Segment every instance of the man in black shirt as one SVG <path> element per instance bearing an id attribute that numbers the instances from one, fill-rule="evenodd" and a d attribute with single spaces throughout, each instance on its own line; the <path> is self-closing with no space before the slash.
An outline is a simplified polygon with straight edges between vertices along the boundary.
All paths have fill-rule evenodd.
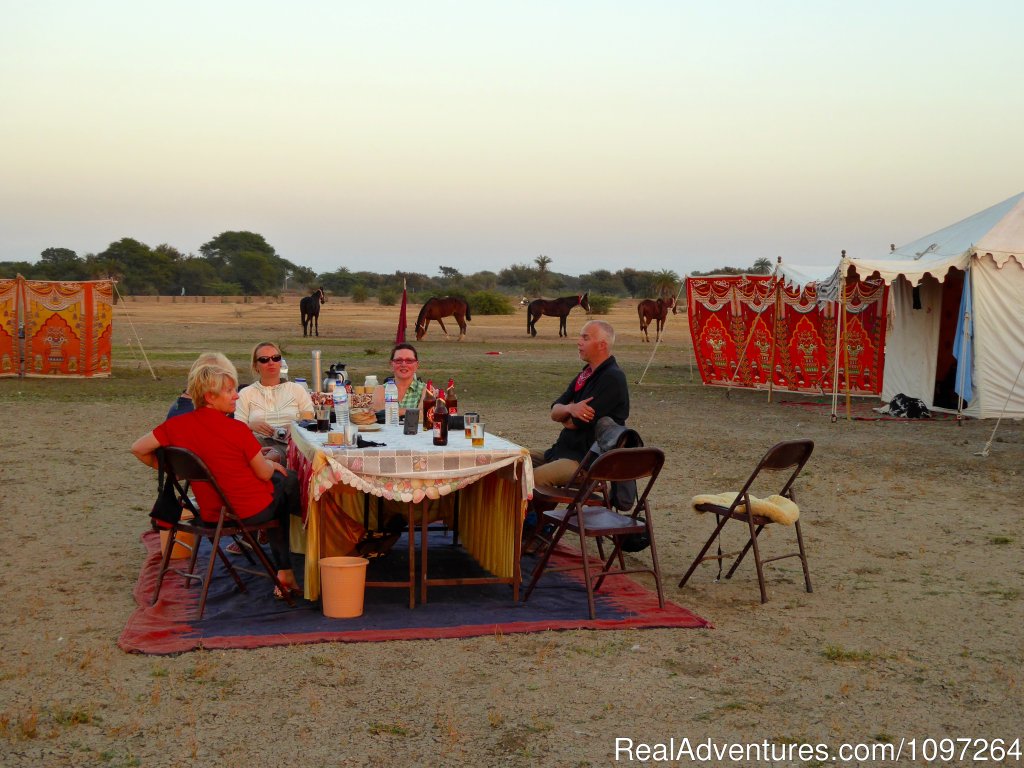
<path id="1" fill-rule="evenodd" d="M 609 416 L 619 425 L 624 425 L 629 415 L 629 394 L 626 378 L 612 354 L 615 338 L 614 328 L 606 321 L 594 320 L 584 325 L 577 343 L 579 358 L 587 364 L 579 374 L 575 376 L 561 396 L 552 403 L 550 418 L 563 426 L 556 443 L 543 454 L 543 463 L 535 461 L 534 476 L 536 485 L 563 485 L 572 477 L 594 440 L 594 425 L 600 417 Z"/>

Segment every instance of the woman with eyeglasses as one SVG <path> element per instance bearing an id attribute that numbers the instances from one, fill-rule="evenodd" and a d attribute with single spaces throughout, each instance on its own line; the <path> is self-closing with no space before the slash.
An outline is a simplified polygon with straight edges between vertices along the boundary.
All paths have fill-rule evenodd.
<path id="1" fill-rule="evenodd" d="M 418 355 L 413 345 L 406 343 L 399 343 L 392 348 L 390 363 L 394 380 L 398 388 L 399 408 L 400 416 L 404 415 L 407 408 L 418 412 L 426 387 L 426 383 L 418 378 Z M 384 396 L 383 387 L 378 387 L 374 394 L 373 408 L 378 411 L 384 408 Z"/>
<path id="2" fill-rule="evenodd" d="M 236 418 L 247 424 L 259 440 L 272 439 L 276 428 L 288 426 L 293 420 L 313 418 L 313 404 L 309 393 L 303 386 L 291 381 L 281 381 L 280 374 L 282 357 L 279 347 L 271 342 L 260 342 L 254 347 L 251 358 L 251 369 L 256 380 L 240 391 L 235 413 Z"/>

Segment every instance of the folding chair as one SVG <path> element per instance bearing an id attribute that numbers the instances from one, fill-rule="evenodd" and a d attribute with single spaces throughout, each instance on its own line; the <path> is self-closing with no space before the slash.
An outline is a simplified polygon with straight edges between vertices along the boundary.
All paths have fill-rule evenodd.
<path id="1" fill-rule="evenodd" d="M 544 571 L 583 570 L 590 618 L 596 618 L 594 594 L 609 575 L 645 572 L 654 575 L 660 607 L 664 608 L 664 596 L 648 497 L 664 463 L 664 453 L 658 448 L 616 448 L 598 456 L 585 472 L 579 488 L 566 508 L 544 511 L 540 523 L 550 522 L 556 526 L 551 539 L 545 545 L 524 596 L 524 601 L 528 599 Z M 607 504 L 593 504 L 599 489 L 613 482 L 639 481 L 647 478 L 647 483 L 629 514 L 619 514 Z M 579 536 L 582 565 L 551 568 L 546 568 L 552 552 L 566 531 L 572 531 Z M 622 545 L 625 537 L 645 533 L 650 543 L 652 567 L 626 567 L 622 557 Z M 606 558 L 601 551 L 601 567 L 595 574 L 587 550 L 587 538 L 603 538 L 609 538 L 613 545 L 612 552 Z M 617 560 L 618 568 L 612 568 Z"/>
<path id="2" fill-rule="evenodd" d="M 533 489 L 532 508 L 540 515 L 545 512 L 554 509 L 561 504 L 569 504 L 573 502 L 593 461 L 600 455 L 597 442 L 595 443 L 581 461 L 574 474 L 564 486 L 538 485 Z M 550 544 L 550 538 L 543 533 L 544 526 L 538 518 L 538 523 L 523 544 L 523 553 L 533 553 L 538 547 Z M 643 441 L 636 430 L 625 428 L 618 432 L 613 448 L 629 448 L 643 447 Z M 596 506 L 613 507 L 609 483 L 597 482 L 587 504 Z M 600 557 L 604 557 L 601 539 L 596 540 Z"/>
<path id="3" fill-rule="evenodd" d="M 238 571 L 268 576 L 290 605 L 294 605 L 290 589 L 278 580 L 276 570 L 257 541 L 256 532 L 279 526 L 276 519 L 256 524 L 246 524 L 235 512 L 207 466 L 195 453 L 185 448 L 165 446 L 157 452 L 160 468 L 184 507 L 192 510 L 195 518 L 187 521 L 183 520 L 171 525 L 151 603 L 157 603 L 165 575 L 169 572 L 177 573 L 186 580 L 195 580 L 203 583 L 197 620 L 202 618 L 209 588 L 218 557 L 242 593 L 247 591 Z M 219 496 L 221 506 L 216 522 L 203 520 L 187 495 L 187 485 L 195 482 L 207 482 Z M 189 533 L 196 537 L 187 570 L 169 567 L 170 558 L 178 532 Z M 234 567 L 220 546 L 220 541 L 226 535 L 243 544 L 242 551 L 252 565 L 256 565 L 250 552 L 256 556 L 264 571 Z M 211 553 L 205 577 L 194 574 L 201 537 L 211 539 Z"/>
<path id="4" fill-rule="evenodd" d="M 718 521 L 715 529 L 679 583 L 679 587 L 684 586 L 699 564 L 707 560 L 718 560 L 721 568 L 721 562 L 733 554 L 722 554 L 720 547 L 717 555 L 704 556 L 729 520 L 736 520 L 748 526 L 748 538 L 725 577 L 730 579 L 749 550 L 753 550 L 762 603 L 768 601 L 763 568 L 765 563 L 797 556 L 801 561 L 807 592 L 812 592 L 812 588 L 799 519 L 794 520 L 798 551 L 762 559 L 758 543 L 758 537 L 765 527 L 776 521 L 769 517 L 754 512 L 750 491 L 761 473 L 785 473 L 785 482 L 777 495 L 794 501 L 792 486 L 813 451 L 814 442 L 806 439 L 778 443 L 767 451 L 732 503 L 727 506 L 709 503 L 694 505 L 698 511 L 714 513 Z"/>

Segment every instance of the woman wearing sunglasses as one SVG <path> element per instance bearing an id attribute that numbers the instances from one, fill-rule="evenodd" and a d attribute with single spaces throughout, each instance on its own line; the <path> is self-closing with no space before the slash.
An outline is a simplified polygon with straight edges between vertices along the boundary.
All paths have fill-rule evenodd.
<path id="1" fill-rule="evenodd" d="M 291 381 L 281 381 L 280 377 L 282 356 L 279 347 L 271 342 L 260 342 L 254 347 L 251 358 L 251 369 L 255 378 L 254 382 L 240 391 L 235 413 L 235 417 L 248 425 L 260 441 L 273 439 L 276 428 L 289 426 L 293 420 L 313 418 L 313 405 L 309 393 L 303 386 Z"/>
<path id="2" fill-rule="evenodd" d="M 393 378 L 398 388 L 399 408 L 399 415 L 404 415 L 406 409 L 419 410 L 427 384 L 418 378 L 418 356 L 416 350 L 410 343 L 399 343 L 392 349 L 390 362 Z M 378 387 L 374 395 L 373 408 L 378 411 L 384 408 L 384 398 L 383 387 Z"/>

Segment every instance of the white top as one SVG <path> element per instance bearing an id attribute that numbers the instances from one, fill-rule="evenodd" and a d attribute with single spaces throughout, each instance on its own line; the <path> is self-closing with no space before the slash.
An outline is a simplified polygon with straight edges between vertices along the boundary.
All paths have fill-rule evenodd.
<path id="1" fill-rule="evenodd" d="M 263 410 L 265 421 L 273 427 L 287 426 L 304 412 L 308 413 L 313 411 L 313 405 L 309 392 L 297 382 L 287 381 L 271 387 L 267 387 L 258 382 L 253 383 L 241 390 L 236 406 L 235 418 L 247 424 L 253 410 Z"/>

